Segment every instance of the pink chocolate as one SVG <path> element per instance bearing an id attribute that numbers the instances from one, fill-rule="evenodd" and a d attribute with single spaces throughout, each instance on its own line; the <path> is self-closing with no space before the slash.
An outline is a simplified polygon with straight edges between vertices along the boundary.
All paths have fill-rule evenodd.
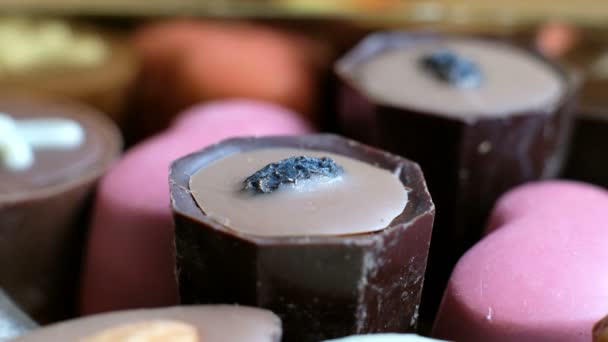
<path id="1" fill-rule="evenodd" d="M 466 253 L 457 264 L 446 290 L 433 331 L 435 337 L 459 341 L 532 342 L 565 342 L 590 341 L 593 324 L 605 314 L 608 307 L 608 270 L 605 265 L 608 258 L 608 192 L 582 183 L 563 181 L 534 182 L 514 189 L 499 200 L 490 219 L 486 237 Z"/>
<path id="2" fill-rule="evenodd" d="M 300 134 L 309 132 L 309 127 L 298 115 L 274 105 L 249 100 L 233 100 L 194 107 L 182 114 L 168 131 L 153 137 L 131 149 L 101 182 L 96 198 L 85 260 L 80 305 L 81 313 L 86 314 L 122 309 L 172 305 L 177 303 L 177 294 L 174 271 L 173 225 L 169 204 L 168 169 L 171 162 L 179 157 L 229 137 L 259 135 Z"/>

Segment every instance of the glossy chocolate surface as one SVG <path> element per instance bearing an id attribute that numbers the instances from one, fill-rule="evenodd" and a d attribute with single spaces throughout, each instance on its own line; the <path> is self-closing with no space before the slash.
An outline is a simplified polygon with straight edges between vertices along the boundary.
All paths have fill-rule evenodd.
<path id="1" fill-rule="evenodd" d="M 183 304 L 202 303 L 237 303 L 267 308 L 278 314 L 284 322 L 284 341 L 312 341 L 358 333 L 411 331 L 416 325 L 419 305 L 434 215 L 434 208 L 420 169 L 416 164 L 391 154 L 333 135 L 312 135 L 297 137 L 276 137 L 231 139 L 180 159 L 172 165 L 170 176 L 172 207 L 174 211 L 177 275 L 181 300 Z M 340 236 L 259 237 L 238 233 L 205 216 L 189 192 L 190 175 L 216 160 L 230 154 L 270 147 L 304 148 L 341 154 L 370 163 L 397 173 L 401 181 L 409 190 L 408 203 L 403 212 L 386 229 L 375 233 Z"/>
<path id="2" fill-rule="evenodd" d="M 514 186 L 531 180 L 554 177 L 561 169 L 572 124 L 572 109 L 578 82 L 555 67 L 556 72 L 562 77 L 567 86 L 566 91 L 557 102 L 544 108 L 515 113 L 499 117 L 485 116 L 473 117 L 451 117 L 404 107 L 400 108 L 385 104 L 368 95 L 351 76 L 360 64 L 387 50 L 405 47 L 416 42 L 438 39 L 439 35 L 420 33 L 388 32 L 371 35 L 336 64 L 335 69 L 341 82 L 338 114 L 341 132 L 348 136 L 393 152 L 415 161 L 421 165 L 429 184 L 429 189 L 437 206 L 438 213 L 429 264 L 428 280 L 425 295 L 428 300 L 423 311 L 429 309 L 431 315 L 438 304 L 445 284 L 453 266 L 461 254 L 480 237 L 483 224 L 495 200 L 505 191 Z"/>
<path id="3" fill-rule="evenodd" d="M 9 171 L 0 167 L 0 283 L 24 309 L 38 320 L 49 321 L 64 317 L 71 308 L 75 293 L 76 280 L 78 276 L 81 240 L 84 233 L 83 210 L 87 204 L 88 195 L 97 179 L 111 164 L 120 152 L 121 139 L 117 129 L 111 122 L 95 110 L 71 102 L 17 96 L 0 98 L 0 112 L 7 113 L 16 119 L 48 116 L 68 118 L 78 121 L 85 130 L 85 142 L 78 149 L 62 151 L 35 149 L 35 162 L 31 168 L 22 172 Z"/>

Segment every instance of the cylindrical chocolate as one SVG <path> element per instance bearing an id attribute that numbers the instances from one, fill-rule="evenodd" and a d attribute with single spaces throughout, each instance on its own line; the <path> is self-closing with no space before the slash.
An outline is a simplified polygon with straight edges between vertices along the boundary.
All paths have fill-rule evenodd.
<path id="1" fill-rule="evenodd" d="M 419 305 L 435 209 L 418 165 L 402 158 L 334 135 L 310 135 L 296 137 L 274 137 L 230 139 L 178 160 L 172 165 L 170 175 L 171 196 L 175 222 L 176 266 L 179 290 L 182 303 L 237 303 L 270 309 L 282 318 L 284 326 L 284 341 L 313 341 L 359 333 L 412 331 L 416 325 Z M 344 156 L 391 171 L 408 192 L 405 208 L 386 228 L 370 233 L 340 235 L 276 236 L 263 236 L 247 234 L 234 230 L 205 214 L 193 197 L 190 186 L 191 176 L 217 161 L 234 154 L 273 148 L 294 148 L 320 151 Z"/>
<path id="2" fill-rule="evenodd" d="M 126 36 L 116 32 L 109 32 L 87 25 L 82 25 L 65 19 L 22 16 L 3 16 L 0 20 L 0 29 L 3 33 L 0 39 L 0 45 L 5 46 L 0 56 L 0 91 L 4 93 L 17 91 L 42 94 L 75 99 L 99 109 L 119 125 L 125 124 L 125 103 L 130 88 L 138 70 L 138 63 Z"/>
<path id="3" fill-rule="evenodd" d="M 22 311 L 16 305 L 1 288 L 0 290 L 0 341 L 7 341 L 16 337 L 28 331 L 37 327 L 37 324 Z"/>
<path id="4" fill-rule="evenodd" d="M 116 126 L 101 114 L 89 107 L 66 101 L 18 96 L 12 97 L 0 97 L 0 113 L 13 119 L 16 124 L 29 122 L 37 125 L 32 144 L 33 162 L 29 167 L 17 170 L 11 169 L 9 164 L 0 163 L 0 284 L 23 309 L 39 321 L 46 322 L 63 318 L 72 313 L 79 275 L 82 240 L 85 234 L 85 213 L 89 195 L 98 179 L 119 155 L 122 141 Z M 64 140 L 69 132 L 60 130 L 52 133 L 53 120 L 68 120 L 79 125 L 82 130 L 83 138 L 81 145 L 67 148 L 55 148 L 59 145 L 69 143 Z M 0 139 L 0 148 L 6 152 L 10 147 L 5 139 Z M 45 146 L 44 139 L 56 139 L 53 146 Z M 68 131 L 74 133 L 73 127 L 68 124 Z"/>
<path id="5" fill-rule="evenodd" d="M 370 93 L 359 76 L 361 67 L 379 56 L 417 46 L 422 43 L 435 44 L 438 51 L 452 39 L 499 44 L 497 40 L 471 38 L 424 33 L 395 32 L 375 33 L 365 39 L 335 65 L 335 70 L 341 81 L 338 113 L 340 130 L 347 135 L 411 159 L 420 164 L 428 181 L 430 191 L 437 206 L 438 213 L 429 266 L 425 305 L 432 312 L 439 303 L 445 282 L 457 258 L 480 236 L 484 221 L 494 202 L 501 193 L 518 184 L 531 180 L 556 176 L 564 159 L 571 126 L 571 111 L 578 81 L 536 55 L 529 53 L 529 57 L 536 63 L 541 62 L 554 72 L 557 81 L 563 83 L 563 90 L 555 100 L 541 106 L 536 105 L 527 109 L 518 109 L 514 112 L 504 111 L 487 116 L 483 112 L 487 103 L 479 102 L 479 112 L 452 110 L 441 94 L 446 94 L 445 88 L 436 94 L 420 89 L 421 85 L 407 76 L 403 78 L 403 87 L 390 92 L 415 90 L 418 94 L 428 97 L 429 107 L 437 107 L 445 104 L 448 114 L 420 107 L 420 96 L 413 98 L 414 106 L 387 101 L 380 92 Z M 477 100 L 476 89 L 460 89 L 461 94 L 475 107 Z M 505 107 L 510 103 L 496 91 L 491 96 Z M 484 78 L 482 73 L 480 89 L 493 80 Z M 505 43 L 503 48 L 528 53 Z M 517 83 L 522 75 L 514 74 L 511 79 Z M 402 64 L 405 69 L 410 61 L 404 59 Z M 394 73 L 399 76 L 400 70 L 396 66 Z M 503 72 L 503 80 L 510 77 Z"/>

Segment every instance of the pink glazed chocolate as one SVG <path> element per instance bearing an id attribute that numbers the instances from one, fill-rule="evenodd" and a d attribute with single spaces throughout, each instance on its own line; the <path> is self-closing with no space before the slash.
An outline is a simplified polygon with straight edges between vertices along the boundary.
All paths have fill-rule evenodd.
<path id="1" fill-rule="evenodd" d="M 592 327 L 605 313 L 608 306 L 608 277 L 604 261 L 608 259 L 608 230 L 605 225 L 608 220 L 608 192 L 584 183 L 560 181 L 530 183 L 509 192 L 499 200 L 491 216 L 485 238 L 466 253 L 458 263 L 450 279 L 433 331 L 434 336 L 458 341 L 537 342 L 564 342 L 591 341 Z"/>
<path id="2" fill-rule="evenodd" d="M 271 104 L 244 100 L 232 100 L 195 107 L 181 114 L 169 130 L 133 147 L 102 181 L 96 200 L 84 269 L 80 310 L 85 314 L 121 309 L 177 304 L 177 294 L 174 270 L 173 224 L 169 207 L 169 187 L 167 181 L 169 164 L 174 159 L 229 137 L 277 134 L 297 134 L 309 132 L 309 126 L 296 114 Z"/>

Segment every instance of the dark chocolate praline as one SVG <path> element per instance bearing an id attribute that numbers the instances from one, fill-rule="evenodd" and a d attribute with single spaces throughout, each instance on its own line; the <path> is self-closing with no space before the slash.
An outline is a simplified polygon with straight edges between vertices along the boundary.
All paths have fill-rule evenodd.
<path id="1" fill-rule="evenodd" d="M 313 341 L 359 333 L 388 332 L 405 332 L 415 330 L 434 215 L 434 206 L 427 190 L 422 172 L 416 163 L 335 135 L 322 134 L 294 137 L 237 138 L 227 140 L 175 161 L 170 172 L 171 201 L 175 223 L 176 267 L 179 292 L 182 304 L 208 303 L 236 303 L 272 309 L 283 321 L 285 341 Z M 237 232 L 206 216 L 196 203 L 190 192 L 189 185 L 191 175 L 217 160 L 232 154 L 266 148 L 302 148 L 340 154 L 369 163 L 394 172 L 409 191 L 407 204 L 402 213 L 384 229 L 377 232 L 342 236 L 314 236 L 260 237 Z"/>
<path id="2" fill-rule="evenodd" d="M 453 38 L 497 42 L 512 46 L 509 42 L 489 38 L 394 31 L 371 34 L 334 65 L 339 82 L 338 119 L 340 132 L 350 137 L 403 156 L 419 163 L 423 170 L 438 211 L 435 227 L 423 303 L 423 315 L 430 321 L 439 302 L 452 267 L 461 255 L 479 238 L 487 216 L 497 198 L 508 189 L 528 181 L 556 177 L 560 171 L 566 154 L 572 123 L 572 113 L 579 84 L 578 74 L 568 73 L 535 53 L 522 49 L 552 69 L 564 85 L 564 90 L 556 101 L 541 107 L 495 116 L 474 115 L 462 116 L 426 111 L 422 109 L 391 104 L 369 93 L 356 79 L 355 74 L 360 66 L 380 54 L 426 42 L 439 42 Z M 440 103 L 440 97 L 433 100 Z"/>

